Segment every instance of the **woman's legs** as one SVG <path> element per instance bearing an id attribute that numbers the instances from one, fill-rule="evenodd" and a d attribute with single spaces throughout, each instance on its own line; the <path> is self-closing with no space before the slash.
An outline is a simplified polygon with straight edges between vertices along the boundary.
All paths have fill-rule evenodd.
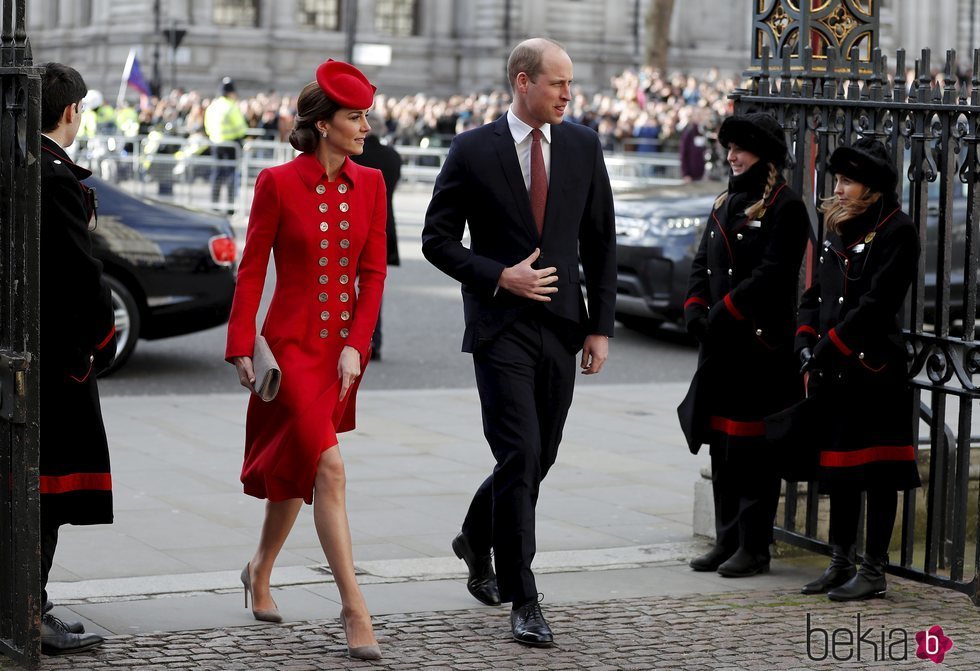
<path id="1" fill-rule="evenodd" d="M 318 463 L 313 504 L 315 525 L 320 542 L 340 593 L 349 647 L 358 647 L 376 644 L 369 613 L 365 601 L 355 577 L 350 529 L 346 509 L 346 479 L 344 465 L 338 446 L 333 446 L 322 453 Z"/>
<path id="2" fill-rule="evenodd" d="M 281 501 L 268 501 L 258 547 L 249 564 L 251 574 L 252 608 L 257 611 L 270 610 L 276 607 L 270 592 L 270 581 L 273 565 L 295 521 L 303 503 L 303 499 L 288 499 Z"/>

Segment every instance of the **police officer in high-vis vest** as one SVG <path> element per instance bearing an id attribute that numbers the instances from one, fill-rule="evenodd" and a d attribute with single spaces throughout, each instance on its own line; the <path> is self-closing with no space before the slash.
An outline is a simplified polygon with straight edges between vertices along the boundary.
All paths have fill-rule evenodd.
<path id="1" fill-rule="evenodd" d="M 239 152 L 236 147 L 224 145 L 231 142 L 241 143 L 247 133 L 248 125 L 244 116 L 239 107 L 238 98 L 233 80 L 229 77 L 224 77 L 221 82 L 221 95 L 213 100 L 205 111 L 204 124 L 206 133 L 211 142 L 219 146 L 212 147 L 212 156 L 215 160 L 211 175 L 212 202 L 219 203 L 222 184 L 227 188 L 229 205 L 233 206 L 236 194 L 236 167 L 234 163 L 238 157 Z"/>

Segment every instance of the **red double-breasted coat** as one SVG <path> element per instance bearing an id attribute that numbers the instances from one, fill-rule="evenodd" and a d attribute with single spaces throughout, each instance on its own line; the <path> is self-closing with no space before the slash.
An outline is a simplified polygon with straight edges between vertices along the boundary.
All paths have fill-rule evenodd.
<path id="1" fill-rule="evenodd" d="M 317 462 L 322 452 L 337 443 L 336 433 L 354 429 L 356 382 L 345 401 L 340 402 L 339 354 L 347 344 L 360 351 L 363 371 L 368 359 L 371 338 L 378 317 L 386 272 L 386 192 L 381 172 L 346 160 L 336 181 L 329 181 L 316 155 L 304 153 L 286 164 L 263 170 L 257 179 L 228 331 L 226 359 L 252 355 L 256 332 L 256 317 L 267 271 L 269 253 L 273 254 L 276 272 L 276 288 L 262 329 L 282 371 L 282 383 L 276 399 L 267 403 L 252 394 L 247 411 L 245 456 L 241 479 L 247 494 L 273 501 L 297 497 L 311 503 Z"/>

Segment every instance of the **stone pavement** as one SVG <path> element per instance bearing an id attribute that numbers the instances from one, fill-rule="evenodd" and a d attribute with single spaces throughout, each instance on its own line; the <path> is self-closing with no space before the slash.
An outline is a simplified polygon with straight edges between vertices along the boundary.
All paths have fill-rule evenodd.
<path id="1" fill-rule="evenodd" d="M 309 671 L 322 669 L 461 670 L 517 669 L 610 671 L 615 670 L 679 669 L 683 671 L 837 669 L 976 669 L 980 663 L 980 612 L 962 595 L 892 578 L 888 598 L 850 605 L 835 605 L 821 597 L 804 597 L 788 589 L 620 599 L 548 607 L 546 611 L 559 643 L 552 649 L 528 649 L 509 641 L 505 609 L 475 608 L 462 611 L 399 613 L 374 618 L 385 657 L 381 662 L 358 662 L 347 658 L 341 629 L 337 620 L 316 620 L 274 625 L 204 629 L 174 633 L 112 637 L 101 649 L 73 657 L 45 658 L 42 668 L 55 670 L 116 669 L 123 671 L 168 671 L 177 669 Z M 915 633 L 939 623 L 954 642 L 941 667 L 916 657 Z M 751 591 L 754 580 L 742 580 L 743 586 Z"/>
<path id="2" fill-rule="evenodd" d="M 476 390 L 366 391 L 359 395 L 359 429 L 340 438 L 348 470 L 349 505 L 357 568 L 388 657 L 377 669 L 738 669 L 937 668 L 914 657 L 915 644 L 904 647 L 912 660 L 867 662 L 871 650 L 865 643 L 862 662 L 809 659 L 806 644 L 807 612 L 812 618 L 811 657 L 823 658 L 821 631 L 837 632 L 837 656 L 846 657 L 848 634 L 856 657 L 855 614 L 862 614 L 862 630 L 916 632 L 938 623 L 955 642 L 945 668 L 980 668 L 980 617 L 963 595 L 892 578 L 889 598 L 859 605 L 833 606 L 823 598 L 801 598 L 798 586 L 820 572 L 824 560 L 808 555 L 774 561 L 772 573 L 743 581 L 690 572 L 685 561 L 707 545 L 692 535 L 693 490 L 708 456 L 692 457 L 685 448 L 673 413 L 686 384 L 604 385 L 584 378 L 579 384 L 557 464 L 544 484 L 539 504 L 537 574 L 559 645 L 553 651 L 527 650 L 510 641 L 506 609 L 477 608 L 465 590 L 463 566 L 448 550 L 470 496 L 492 465 L 481 434 Z M 245 393 L 105 398 L 103 402 L 112 449 L 117 522 L 110 526 L 64 529 L 49 590 L 59 617 L 83 620 L 87 629 L 110 637 L 104 648 L 84 655 L 44 659 L 44 669 L 310 669 L 367 668 L 369 663 L 347 661 L 338 622 L 339 599 L 319 548 L 308 509 L 302 513 L 273 574 L 274 595 L 287 621 L 279 627 L 256 623 L 243 605 L 238 573 L 254 549 L 263 503 L 242 495 L 239 482 Z"/>

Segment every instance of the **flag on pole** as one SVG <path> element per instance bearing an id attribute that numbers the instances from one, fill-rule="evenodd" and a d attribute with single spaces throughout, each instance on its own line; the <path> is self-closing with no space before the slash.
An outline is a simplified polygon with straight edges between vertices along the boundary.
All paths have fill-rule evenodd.
<path id="1" fill-rule="evenodd" d="M 123 72 L 117 101 L 117 105 L 121 105 L 125 95 L 125 91 L 127 87 L 135 89 L 142 94 L 147 96 L 151 95 L 151 90 L 149 85 L 142 73 L 140 67 L 136 54 L 136 49 L 135 47 L 130 50 L 125 67 Z"/>

